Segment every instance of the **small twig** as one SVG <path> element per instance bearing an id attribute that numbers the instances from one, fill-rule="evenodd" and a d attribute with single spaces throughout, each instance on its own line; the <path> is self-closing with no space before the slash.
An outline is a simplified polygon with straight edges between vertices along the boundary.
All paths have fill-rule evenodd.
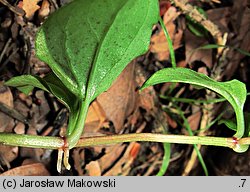
<path id="1" fill-rule="evenodd" d="M 188 176 L 193 168 L 195 164 L 195 163 L 197 160 L 197 151 L 196 153 L 195 149 L 193 149 L 191 155 L 191 156 L 188 161 L 188 162 L 185 167 L 184 171 L 182 172 L 182 176 Z M 197 145 L 197 149 L 200 150 L 201 146 L 202 145 Z"/>
<path id="2" fill-rule="evenodd" d="M 2 61 L 3 57 L 7 50 L 10 44 L 12 39 L 10 38 L 9 38 L 2 51 L 0 55 L 0 64 Z"/>
<path id="3" fill-rule="evenodd" d="M 207 2 L 212 3 L 212 2 L 216 3 L 221 4 L 220 0 L 200 0 L 203 2 Z"/>
<path id="4" fill-rule="evenodd" d="M 221 81 L 224 70 L 226 66 L 227 62 L 224 62 L 228 59 L 227 56 L 229 51 L 229 47 L 220 47 L 223 49 L 221 53 L 219 55 L 219 51 L 217 55 L 218 60 L 214 65 L 211 71 L 211 78 L 215 79 L 217 81 Z M 226 34 L 225 32 L 224 38 L 223 36 L 224 41 L 222 45 L 226 45 L 227 32 Z"/>
<path id="5" fill-rule="evenodd" d="M 183 13 L 188 15 L 194 20 L 202 25 L 205 29 L 209 31 L 214 38 L 216 38 L 216 40 L 219 45 L 222 44 L 223 40 L 222 36 L 223 36 L 221 31 L 219 29 L 214 23 L 207 19 L 193 6 L 189 4 L 187 0 L 173 0 L 175 5 L 181 9 Z"/>
<path id="6" fill-rule="evenodd" d="M 24 16 L 25 12 L 21 9 L 17 7 L 12 6 L 9 2 L 8 4 L 8 1 L 4 0 L 0 0 L 0 2 L 9 8 L 9 10 L 10 10 L 16 14 L 20 16 Z"/>
<path id="7" fill-rule="evenodd" d="M 20 113 L 14 109 L 11 108 L 7 105 L 1 102 L 0 103 L 0 111 L 11 117 L 20 121 L 25 124 L 28 124 L 28 121 L 25 116 Z"/>

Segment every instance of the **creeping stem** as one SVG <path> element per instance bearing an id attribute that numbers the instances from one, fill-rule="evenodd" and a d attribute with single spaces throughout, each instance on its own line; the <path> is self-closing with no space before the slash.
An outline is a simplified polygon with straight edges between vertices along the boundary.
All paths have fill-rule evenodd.
<path id="1" fill-rule="evenodd" d="M 155 142 L 187 144 L 197 144 L 206 145 L 219 146 L 233 148 L 237 145 L 246 146 L 250 145 L 250 137 L 242 138 L 237 140 L 237 143 L 235 143 L 235 138 L 216 137 L 206 136 L 194 136 L 178 135 L 174 135 L 147 133 L 141 133 L 127 134 L 106 136 L 88 137 L 82 138 L 78 141 L 78 137 L 81 133 L 76 132 L 74 137 L 69 137 L 71 144 L 74 144 L 77 139 L 75 147 L 82 147 L 100 145 L 112 144 L 126 142 L 144 141 L 145 142 Z M 30 147 L 34 148 L 57 149 L 61 149 L 65 146 L 64 139 L 59 137 L 43 136 L 26 135 L 22 135 L 10 133 L 0 133 L 0 144 L 15 146 Z"/>
<path id="2" fill-rule="evenodd" d="M 0 133 L 0 144 L 14 146 L 27 147 L 38 148 L 55 149 L 59 149 L 63 147 L 64 146 L 64 142 L 62 138 L 58 137 L 46 136 L 26 135 L 22 134 L 4 133 Z"/>
<path id="3" fill-rule="evenodd" d="M 229 141 L 233 138 L 212 137 L 204 136 L 196 136 L 174 135 L 157 134 L 149 133 L 135 133 L 133 134 L 129 134 L 115 135 L 107 136 L 89 137 L 82 139 L 77 143 L 76 147 L 83 147 L 96 145 L 115 144 L 113 143 L 130 142 L 140 141 L 149 142 L 159 142 L 169 143 L 190 144 L 195 144 L 210 145 L 226 147 L 231 147 L 232 143 Z"/>

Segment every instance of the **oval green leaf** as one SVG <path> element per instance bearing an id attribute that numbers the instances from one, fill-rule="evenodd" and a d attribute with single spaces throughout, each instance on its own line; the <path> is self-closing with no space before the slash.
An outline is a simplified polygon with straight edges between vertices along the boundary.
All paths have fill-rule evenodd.
<path id="1" fill-rule="evenodd" d="M 113 82 L 131 60 L 147 51 L 149 44 L 153 25 L 157 22 L 159 13 L 158 6 L 158 0 L 76 0 L 62 8 L 49 17 L 42 26 L 37 35 L 36 42 L 36 53 L 38 57 L 49 65 L 54 73 L 60 80 L 78 99 L 77 106 L 71 111 L 75 111 L 70 116 L 67 136 L 67 140 L 70 148 L 74 147 L 82 133 L 89 104 L 101 93 L 109 88 Z"/>
<path id="2" fill-rule="evenodd" d="M 36 53 L 38 57 L 49 65 L 53 71 L 68 89 L 80 98 L 91 101 L 101 93 L 109 88 L 112 83 L 131 60 L 147 51 L 153 24 L 157 23 L 158 15 L 158 0 L 76 0 L 62 8 L 46 20 L 38 33 L 36 41 Z"/>

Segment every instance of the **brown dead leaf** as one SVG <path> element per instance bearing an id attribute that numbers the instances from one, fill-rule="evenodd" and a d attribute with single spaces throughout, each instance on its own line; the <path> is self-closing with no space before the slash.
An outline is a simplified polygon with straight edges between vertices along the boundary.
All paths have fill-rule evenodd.
<path id="1" fill-rule="evenodd" d="M 25 103 L 28 107 L 31 107 L 32 103 L 33 103 L 31 97 L 27 95 L 23 94 L 25 93 L 20 93 L 19 92 L 18 97 L 21 101 L 21 102 Z"/>
<path id="2" fill-rule="evenodd" d="M 0 145 L 0 165 L 6 165 L 9 169 L 10 167 L 10 163 L 17 157 L 19 149 L 18 147 L 14 147 L 10 146 Z"/>
<path id="3" fill-rule="evenodd" d="M 198 112 L 194 113 L 187 118 L 189 124 L 191 129 L 193 130 L 191 131 L 195 131 L 198 130 L 200 124 L 201 116 L 201 111 L 196 111 Z"/>
<path id="4" fill-rule="evenodd" d="M 50 11 L 50 4 L 48 0 L 43 0 L 41 7 L 39 10 L 38 16 L 40 20 L 42 20 L 49 15 Z"/>
<path id="5" fill-rule="evenodd" d="M 131 166 L 136 158 L 139 152 L 140 148 L 140 144 L 135 142 L 131 142 L 133 143 L 130 143 L 126 149 L 126 150 L 122 157 L 109 171 L 104 174 L 104 176 L 109 176 L 124 175 L 128 175 L 130 170 L 131 170 Z"/>
<path id="6" fill-rule="evenodd" d="M 0 176 L 48 176 L 50 175 L 48 171 L 42 163 L 35 163 L 33 164 L 25 165 L 18 167 L 12 169 L 1 174 Z"/>
<path id="7" fill-rule="evenodd" d="M 125 120 L 128 116 L 128 115 L 132 113 L 135 108 L 136 104 L 135 80 L 134 69 L 135 63 L 133 62 L 126 67 L 110 88 L 105 92 L 98 96 L 96 100 L 91 104 L 89 108 L 85 126 L 85 134 L 93 133 L 97 133 L 101 127 L 108 127 L 108 121 L 111 121 L 114 125 L 117 134 L 121 129 Z"/>
<path id="8" fill-rule="evenodd" d="M 26 158 L 28 159 L 24 159 L 21 165 L 21 166 L 33 164 L 37 163 L 39 163 L 33 160 L 35 159 Z"/>
<path id="9" fill-rule="evenodd" d="M 184 32 L 180 29 L 176 30 L 176 24 L 175 26 L 174 21 L 179 15 L 175 7 L 170 7 L 165 14 L 163 18 L 164 24 L 165 24 L 172 41 L 174 49 L 176 49 L 180 47 L 181 45 L 181 40 L 183 33 Z M 155 53 L 158 60 L 162 61 L 164 60 L 168 60 L 169 56 L 169 50 L 168 45 L 165 34 L 164 33 L 162 29 L 161 29 L 159 33 L 154 34 L 151 39 L 150 51 L 153 53 Z"/>
<path id="10" fill-rule="evenodd" d="M 90 163 L 86 165 L 86 168 L 85 168 L 89 176 L 101 176 L 101 170 L 100 165 L 98 161 L 91 161 Z"/>
<path id="11" fill-rule="evenodd" d="M 100 127 L 106 126 L 104 124 L 107 120 L 112 122 L 114 125 L 116 133 L 120 132 L 123 126 L 124 122 L 128 115 L 132 113 L 135 108 L 136 104 L 136 96 L 135 87 L 136 89 L 134 70 L 135 63 L 131 62 L 124 70 L 113 84 L 108 90 L 97 97 L 96 102 L 94 102 L 90 105 L 88 116 L 86 120 L 87 123 L 86 125 L 85 132 L 94 132 L 93 127 L 89 128 L 88 124 L 95 121 L 99 124 L 97 128 L 95 128 L 96 132 Z"/>
<path id="12" fill-rule="evenodd" d="M 184 68 L 188 65 L 187 64 L 186 60 L 181 60 L 183 61 L 179 61 L 177 64 L 177 67 L 181 67 Z"/>
<path id="13" fill-rule="evenodd" d="M 19 3 L 19 7 L 23 9 L 25 11 L 26 15 L 25 15 L 27 19 L 32 19 L 32 18 L 35 13 L 40 7 L 41 6 L 37 5 L 40 0 L 23 0 L 23 2 L 21 3 Z"/>
<path id="14" fill-rule="evenodd" d="M 198 68 L 198 71 L 196 72 L 202 73 L 208 76 L 209 76 L 209 74 L 206 67 L 202 67 Z"/>
<path id="15" fill-rule="evenodd" d="M 202 49 L 194 50 L 204 45 L 209 44 L 207 40 L 205 38 L 199 37 L 198 37 L 193 34 L 188 30 L 185 30 L 185 48 L 186 62 L 191 64 L 192 62 L 197 61 L 202 61 L 207 67 L 211 68 L 212 66 L 212 49 Z"/>
<path id="16" fill-rule="evenodd" d="M 158 2 L 160 3 L 160 16 L 163 16 L 166 12 L 171 6 L 171 5 L 170 1 L 162 1 Z"/>
<path id="17" fill-rule="evenodd" d="M 105 121 L 106 123 L 107 119 L 107 118 L 105 113 L 103 109 L 97 100 L 93 101 L 88 110 L 87 119 L 86 117 L 85 126 L 85 132 L 94 133 L 98 132 L 101 127 L 106 127 Z"/>
<path id="18" fill-rule="evenodd" d="M 121 144 L 117 144 L 106 148 L 105 153 L 106 153 L 102 158 L 98 160 L 102 171 L 105 170 L 106 170 L 111 167 L 114 163 L 115 162 L 116 162 L 123 153 L 126 147 L 126 146 Z"/>
<path id="19" fill-rule="evenodd" d="M 85 150 L 81 148 L 76 148 L 71 151 L 73 151 L 72 156 L 72 157 L 74 161 L 74 167 L 77 172 L 79 176 L 83 176 L 84 175 L 84 171 L 83 171 L 82 167 L 85 161 L 85 152 L 84 152 Z"/>
<path id="20" fill-rule="evenodd" d="M 177 122 L 166 113 L 166 118 L 169 125 L 170 126 L 175 129 L 175 127 L 176 129 L 178 125 Z"/>
<path id="21" fill-rule="evenodd" d="M 131 149 L 129 153 L 130 157 L 133 159 L 135 159 L 137 156 L 140 150 L 140 144 L 138 143 L 134 143 L 134 144 Z"/>
<path id="22" fill-rule="evenodd" d="M 14 129 L 14 132 L 18 134 L 25 134 L 25 126 L 22 122 L 18 122 Z"/>
<path id="23" fill-rule="evenodd" d="M 9 88 L 5 86 L 0 86 L 0 102 L 12 108 L 13 108 L 13 97 L 11 92 Z M 5 130 L 8 126 L 12 119 L 12 118 L 2 112 L 0 112 L 0 132 L 6 131 Z"/>

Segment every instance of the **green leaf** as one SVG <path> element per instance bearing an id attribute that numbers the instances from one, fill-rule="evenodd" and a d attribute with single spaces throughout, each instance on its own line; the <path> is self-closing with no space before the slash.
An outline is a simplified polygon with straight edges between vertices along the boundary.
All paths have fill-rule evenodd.
<path id="1" fill-rule="evenodd" d="M 71 111 L 75 111 L 70 116 L 67 138 L 70 148 L 74 147 L 82 133 L 89 104 L 100 94 L 108 89 L 117 77 L 131 60 L 147 51 L 149 46 L 152 29 L 153 24 L 157 23 L 159 13 L 157 0 L 81 0 L 75 0 L 57 11 L 47 19 L 37 34 L 36 43 L 36 53 L 38 57 L 49 65 L 62 84 L 78 98 L 76 103 Z M 82 105 L 81 101 L 84 101 Z"/>
<path id="2" fill-rule="evenodd" d="M 195 35 L 199 37 L 203 37 L 207 35 L 208 33 L 206 29 L 199 23 L 198 23 L 188 15 L 186 15 L 187 25 L 188 29 Z M 203 15 L 205 19 L 206 17 L 207 19 L 207 15 L 206 13 L 203 9 L 199 7 L 195 7 L 199 13 Z"/>
<path id="3" fill-rule="evenodd" d="M 67 143 L 69 149 L 73 148 L 78 141 L 83 131 L 85 121 L 89 105 L 98 95 L 107 90 L 122 71 L 131 60 L 147 51 L 149 46 L 152 29 L 153 24 L 157 23 L 159 11 L 158 4 L 158 0 L 76 0 L 61 8 L 49 17 L 42 26 L 37 34 L 36 43 L 36 55 L 51 67 L 53 73 L 43 78 L 28 76 L 17 77 L 6 83 L 11 86 L 16 86 L 22 91 L 28 93 L 34 87 L 40 88 L 53 94 L 69 108 L 70 112 L 67 134 Z"/>
<path id="4" fill-rule="evenodd" d="M 231 49 L 233 49 L 246 56 L 250 57 L 250 53 L 242 49 L 233 47 L 232 46 L 224 45 L 211 44 L 207 44 L 205 45 L 204 45 L 193 50 L 193 52 L 198 51 L 196 50 L 207 49 L 217 49 L 221 47 L 227 48 L 227 47 Z"/>
<path id="5" fill-rule="evenodd" d="M 62 83 L 53 73 L 51 73 L 42 78 L 35 76 L 29 75 L 25 75 L 14 77 L 5 83 L 5 85 L 15 87 L 21 91 L 26 94 L 30 93 L 34 87 L 36 87 L 53 94 L 55 96 L 70 110 L 74 107 L 75 103 L 77 100 L 76 96 L 71 93 Z"/>
<path id="6" fill-rule="evenodd" d="M 70 114 L 68 126 L 68 133 L 71 134 L 73 130 L 74 129 L 79 117 L 79 113 L 78 109 L 81 102 L 79 100 L 72 92 L 67 89 L 64 85 L 57 77 L 54 73 L 50 73 L 43 78 L 41 78 L 37 76 L 28 75 L 24 75 L 16 77 L 14 77 L 5 83 L 5 85 L 15 87 L 25 94 L 29 94 L 35 87 L 39 88 L 52 94 L 68 108 L 70 112 Z"/>
<path id="7" fill-rule="evenodd" d="M 47 88 L 41 83 L 42 79 L 42 78 L 36 76 L 28 75 L 24 75 L 20 76 L 14 77 L 9 80 L 6 83 L 5 81 L 5 85 L 15 87 L 19 90 L 27 95 L 32 91 L 34 87 L 36 87 L 48 92 L 49 92 Z"/>
<path id="8" fill-rule="evenodd" d="M 166 172 L 170 162 L 171 154 L 171 147 L 170 143 L 163 143 L 164 152 L 163 161 L 162 159 L 162 164 L 157 174 L 155 175 L 158 176 L 164 176 L 164 175 Z"/>
<path id="9" fill-rule="evenodd" d="M 241 138 L 244 134 L 245 128 L 244 121 L 243 108 L 246 98 L 246 89 L 245 84 L 237 80 L 234 80 L 226 82 L 218 82 L 212 79 L 205 75 L 186 68 L 165 68 L 153 74 L 144 84 L 141 89 L 143 89 L 149 86 L 165 82 L 178 82 L 187 83 L 204 87 L 216 92 L 225 98 L 233 107 L 236 114 L 237 126 L 237 131 L 234 137 Z"/>
<path id="10" fill-rule="evenodd" d="M 219 120 L 218 124 L 221 125 L 219 124 L 224 124 L 230 129 L 234 131 L 238 130 L 237 129 L 237 126 L 234 118 L 233 120 L 230 119 L 221 119 L 223 120 Z M 250 113 L 246 112 L 244 112 L 245 126 L 246 129 L 245 132 L 244 136 L 249 137 L 250 135 Z"/>
<path id="11" fill-rule="evenodd" d="M 37 35 L 36 44 L 36 53 L 38 57 L 49 65 L 57 76 L 65 85 L 70 90 L 80 98 L 92 101 L 98 95 L 109 88 L 112 83 L 131 60 L 147 51 L 153 24 L 157 22 L 158 16 L 158 4 L 157 0 L 76 0 L 54 13 L 44 24 Z"/>
<path id="12" fill-rule="evenodd" d="M 221 121 L 220 119 L 218 123 L 219 125 L 224 124 L 230 129 L 234 131 L 238 130 L 237 129 L 237 126 L 235 121 L 233 120 L 225 119 L 221 119 Z"/>

